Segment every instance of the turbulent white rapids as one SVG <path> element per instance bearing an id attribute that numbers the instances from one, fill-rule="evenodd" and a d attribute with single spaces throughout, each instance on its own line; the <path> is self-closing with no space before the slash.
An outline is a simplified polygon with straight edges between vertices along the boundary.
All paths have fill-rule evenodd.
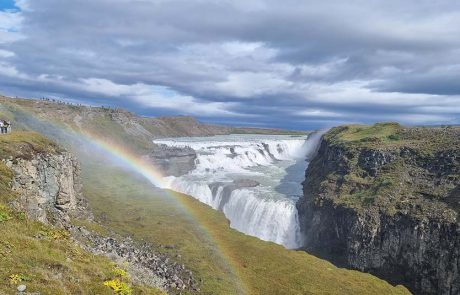
<path id="1" fill-rule="evenodd" d="M 296 248 L 300 246 L 302 239 L 300 233 L 297 210 L 295 204 L 302 193 L 301 183 L 304 179 L 309 158 L 316 149 L 320 138 L 320 134 L 313 134 L 307 138 L 301 137 L 270 135 L 231 135 L 208 137 L 176 138 L 155 140 L 155 143 L 175 147 L 190 147 L 197 152 L 196 168 L 187 174 L 179 177 L 169 176 L 164 179 L 166 187 L 192 196 L 200 201 L 209 205 L 215 209 L 223 212 L 230 222 L 230 226 L 244 233 L 269 241 L 281 244 L 288 248 Z"/>

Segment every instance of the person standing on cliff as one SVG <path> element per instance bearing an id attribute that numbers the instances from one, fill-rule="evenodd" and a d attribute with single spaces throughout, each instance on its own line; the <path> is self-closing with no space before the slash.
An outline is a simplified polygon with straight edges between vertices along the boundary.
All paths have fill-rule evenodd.
<path id="1" fill-rule="evenodd" d="M 5 133 L 7 133 L 11 132 L 11 125 L 10 121 L 4 121 L 4 125 Z"/>
<path id="2" fill-rule="evenodd" d="M 7 133 L 5 131 L 4 125 L 4 121 L 2 120 L 0 120 L 0 126 L 1 134 Z"/>

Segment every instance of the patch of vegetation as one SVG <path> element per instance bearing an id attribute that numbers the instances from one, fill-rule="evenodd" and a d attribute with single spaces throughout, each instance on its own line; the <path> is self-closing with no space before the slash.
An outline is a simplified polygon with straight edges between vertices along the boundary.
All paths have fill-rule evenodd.
<path id="1" fill-rule="evenodd" d="M 112 270 L 112 276 L 114 276 L 114 278 L 110 280 L 106 280 L 103 285 L 106 286 L 112 289 L 113 290 L 115 294 L 126 295 L 130 295 L 134 292 L 130 285 L 128 279 L 129 281 L 129 276 L 126 270 L 122 268 L 115 264 L 114 263 Z"/>
<path id="2" fill-rule="evenodd" d="M 5 204 L 10 201 L 14 199 L 16 197 L 14 193 L 12 192 L 11 188 L 11 184 L 13 177 L 13 173 L 1 160 L 0 162 L 0 207 L 3 212 L 8 211 L 6 212 L 10 211 L 8 207 Z"/>
<path id="3" fill-rule="evenodd" d="M 105 227 L 95 222 L 86 220 L 78 219 L 72 219 L 71 223 L 76 226 L 80 226 L 85 228 L 90 231 L 103 236 L 107 236 L 111 234 L 110 233 L 109 230 Z"/>
<path id="4" fill-rule="evenodd" d="M 132 290 L 130 286 L 126 283 L 122 281 L 118 278 L 115 279 L 106 281 L 103 284 L 113 290 L 115 294 L 126 295 L 131 295 L 133 291 Z"/>
<path id="5" fill-rule="evenodd" d="M 13 217 L 10 214 L 10 213 L 6 206 L 0 204 L 0 223 L 3 222 L 10 220 Z"/>
<path id="6" fill-rule="evenodd" d="M 9 280 L 10 284 L 15 285 L 19 284 L 20 282 L 24 282 L 29 281 L 32 279 L 28 276 L 23 274 L 13 274 L 9 276 Z"/>
<path id="7" fill-rule="evenodd" d="M 0 136 L 0 158 L 5 159 L 9 157 L 15 158 L 19 158 L 30 159 L 34 155 L 39 154 L 56 153 L 63 150 L 52 141 L 43 136 L 38 133 L 29 131 L 16 131 L 8 134 L 4 134 Z"/>
<path id="8" fill-rule="evenodd" d="M 325 134 L 325 138 L 331 142 L 336 144 L 351 143 L 376 143 L 378 144 L 387 143 L 391 141 L 397 141 L 401 139 L 399 133 L 402 131 L 403 127 L 397 123 L 390 122 L 388 123 L 377 123 L 373 125 L 348 125 L 332 128 L 329 132 Z"/>

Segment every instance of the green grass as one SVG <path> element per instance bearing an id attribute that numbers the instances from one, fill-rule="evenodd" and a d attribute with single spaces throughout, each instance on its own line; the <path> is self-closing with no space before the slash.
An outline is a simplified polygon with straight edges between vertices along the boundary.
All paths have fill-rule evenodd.
<path id="1" fill-rule="evenodd" d="M 157 248 L 194 271 L 196 277 L 202 279 L 201 294 L 385 294 L 410 294 L 404 287 L 393 287 L 387 283 L 371 275 L 335 267 L 331 264 L 301 251 L 287 250 L 281 246 L 248 236 L 230 228 L 228 222 L 222 214 L 188 196 L 175 193 L 168 195 L 154 189 L 150 183 L 118 168 L 105 165 L 100 166 L 91 161 L 92 165 L 87 165 L 83 171 L 85 193 L 98 219 L 120 233 L 155 244 Z M 166 248 L 160 245 L 175 245 Z"/>
<path id="2" fill-rule="evenodd" d="M 397 123 L 390 122 L 388 123 L 379 123 L 372 125 L 348 125 L 332 128 L 324 137 L 335 143 L 345 142 L 350 143 L 350 142 L 359 143 L 371 143 L 375 142 L 380 144 L 392 142 L 400 140 L 399 132 L 401 131 L 403 127 Z"/>
<path id="3" fill-rule="evenodd" d="M 137 136 L 133 136 L 127 133 L 124 129 L 120 124 L 115 122 L 111 117 L 110 113 L 102 112 L 93 117 L 91 121 L 85 123 L 91 128 L 88 128 L 95 137 L 99 138 L 103 138 L 110 142 L 114 142 L 132 150 L 137 153 L 146 153 L 152 149 L 152 143 L 150 139 L 145 137 Z"/>
<path id="4" fill-rule="evenodd" d="M 23 158 L 30 159 L 34 155 L 41 153 L 45 154 L 48 153 L 55 153 L 61 150 L 55 143 L 48 139 L 42 136 L 38 133 L 29 131 L 15 131 L 15 132 L 0 135 L 0 158 L 4 159 L 9 157 L 18 158 Z"/>

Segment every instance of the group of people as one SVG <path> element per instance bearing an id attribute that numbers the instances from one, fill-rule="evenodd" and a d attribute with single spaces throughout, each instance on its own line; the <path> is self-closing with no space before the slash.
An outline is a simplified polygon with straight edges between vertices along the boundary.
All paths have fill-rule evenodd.
<path id="1" fill-rule="evenodd" d="M 11 122 L 9 121 L 4 120 L 0 120 L 0 126 L 1 134 L 5 134 L 11 132 Z"/>

